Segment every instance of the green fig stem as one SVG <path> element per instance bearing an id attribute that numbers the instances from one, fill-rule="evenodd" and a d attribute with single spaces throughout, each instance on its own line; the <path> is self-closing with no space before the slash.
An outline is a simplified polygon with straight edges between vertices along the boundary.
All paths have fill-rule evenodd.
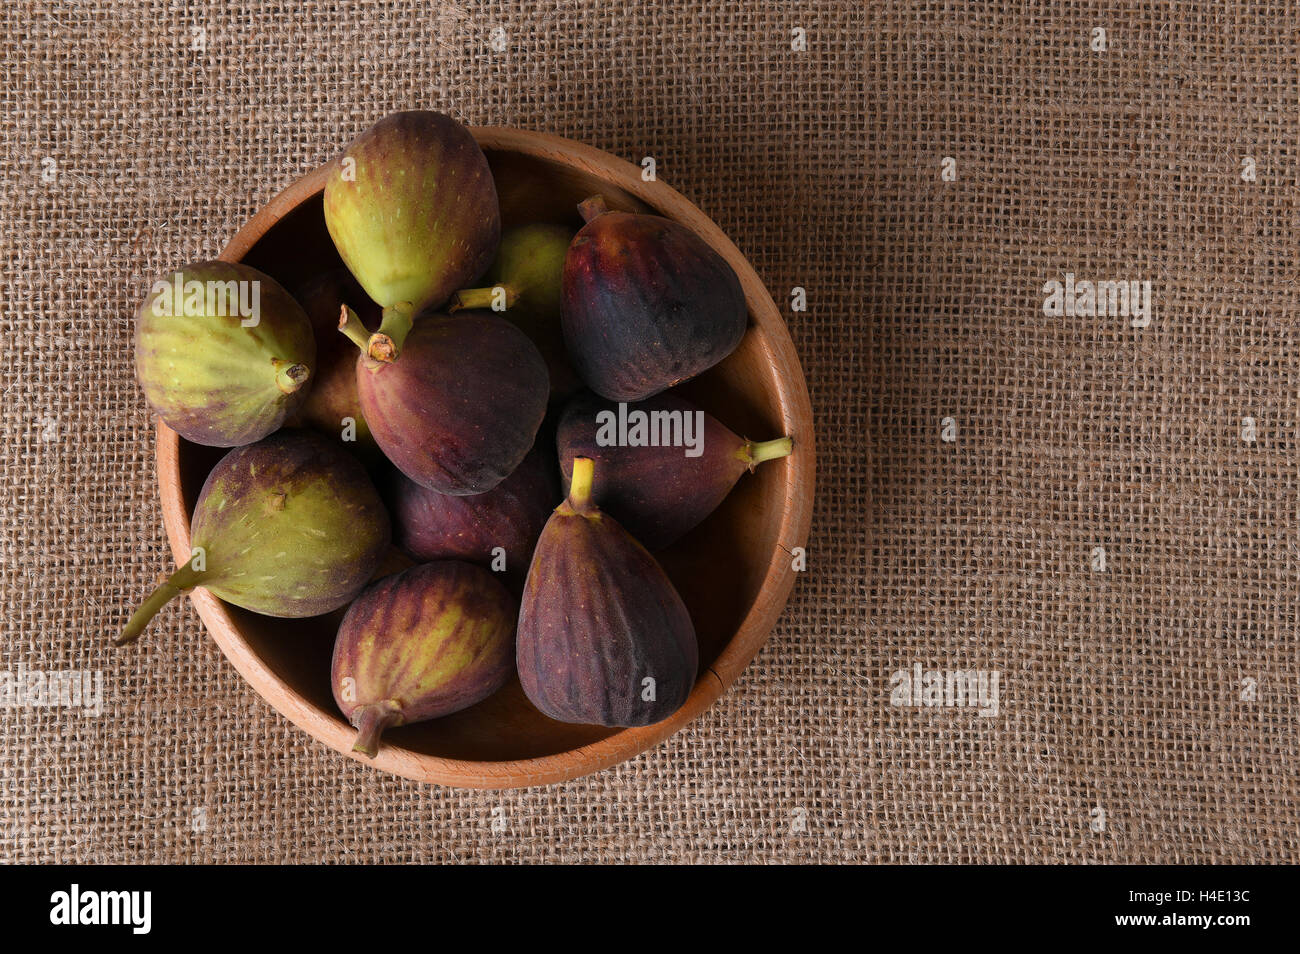
<path id="1" fill-rule="evenodd" d="M 759 464 L 771 460 L 782 458 L 792 453 L 794 444 L 793 439 L 788 437 L 761 442 L 747 441 L 742 447 L 737 456 L 746 463 L 751 471 Z"/>
<path id="2" fill-rule="evenodd" d="M 275 357 L 272 362 L 276 377 L 277 386 L 285 394 L 291 394 L 300 389 L 310 377 L 310 372 L 307 365 L 299 363 L 293 363 Z"/>
<path id="3" fill-rule="evenodd" d="M 372 360 L 388 363 L 397 360 L 414 320 L 414 306 L 409 302 L 402 302 L 383 308 L 381 324 L 379 330 L 368 338 L 367 354 Z"/>
<path id="4" fill-rule="evenodd" d="M 352 723 L 359 731 L 352 750 L 373 758 L 377 753 L 381 734 L 388 728 L 401 724 L 402 718 L 398 704 L 392 700 L 369 704 L 360 707 L 353 712 Z"/>
<path id="5" fill-rule="evenodd" d="M 455 293 L 447 307 L 448 314 L 461 310 L 470 309 L 485 309 L 492 308 L 497 287 L 503 290 L 505 299 L 505 310 L 512 308 L 519 299 L 519 290 L 512 284 L 501 283 L 494 286 L 467 289 L 463 289 Z"/>
<path id="6" fill-rule="evenodd" d="M 594 477 L 594 463 L 591 458 L 577 457 L 573 459 L 569 491 L 567 502 L 570 508 L 577 512 L 583 512 L 592 509 L 592 493 Z"/>
<path id="7" fill-rule="evenodd" d="M 191 564 L 187 562 L 178 568 L 167 580 L 157 587 L 132 615 L 123 631 L 114 641 L 114 646 L 123 646 L 136 640 L 159 610 L 174 598 L 198 585 L 205 574 L 192 568 Z"/>
<path id="8" fill-rule="evenodd" d="M 598 194 L 581 201 L 577 208 L 584 222 L 589 223 L 595 218 L 610 211 L 603 196 Z"/>
<path id="9" fill-rule="evenodd" d="M 369 333 L 354 310 L 345 304 L 341 308 L 339 324 L 339 330 L 364 352 L 368 350 Z"/>

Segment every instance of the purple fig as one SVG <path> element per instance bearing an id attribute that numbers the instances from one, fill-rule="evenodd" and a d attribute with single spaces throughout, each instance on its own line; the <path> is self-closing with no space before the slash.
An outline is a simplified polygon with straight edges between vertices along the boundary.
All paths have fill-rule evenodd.
<path id="1" fill-rule="evenodd" d="M 272 617 L 307 617 L 327 613 L 347 603 L 358 593 L 383 560 L 390 544 L 390 520 L 362 464 L 331 440 L 308 430 L 284 430 L 253 444 L 230 451 L 208 475 L 196 503 L 191 528 L 193 555 L 139 607 L 116 642 L 118 646 L 136 639 L 159 609 L 181 593 L 200 585 L 227 602 Z"/>
<path id="2" fill-rule="evenodd" d="M 711 415 L 677 395 L 663 394 L 632 404 L 608 402 L 588 392 L 575 397 L 564 409 L 557 431 L 557 449 L 567 483 L 569 463 L 575 456 L 590 457 L 597 463 L 593 499 L 648 548 L 654 551 L 670 545 L 705 519 L 723 501 L 740 477 L 761 463 L 791 454 L 794 440 L 787 437 L 756 443 L 738 436 Z"/>
<path id="3" fill-rule="evenodd" d="M 398 355 L 370 350 L 355 315 L 345 310 L 341 328 L 362 350 L 355 372 L 362 411 L 376 442 L 390 461 L 411 480 L 438 493 L 456 495 L 479 494 L 491 490 L 517 468 L 529 451 L 546 412 L 548 385 L 545 363 L 528 337 L 511 323 L 489 313 L 465 312 L 452 316 L 433 314 L 417 318 Z"/>
<path id="4" fill-rule="evenodd" d="M 531 564 L 522 601 L 517 639 L 517 664 L 523 691 L 542 713 L 561 722 L 639 727 L 666 719 L 684 703 L 693 687 L 698 667 L 698 648 L 693 624 L 684 603 L 654 557 L 611 517 L 601 512 L 592 501 L 593 461 L 580 457 L 571 463 L 573 476 L 568 499 L 555 510 L 542 533 Z"/>
<path id="5" fill-rule="evenodd" d="M 316 276 L 297 290 L 296 297 L 303 307 L 312 326 L 317 346 L 317 368 L 310 391 L 299 413 L 300 421 L 303 425 L 336 438 L 368 464 L 375 464 L 382 456 L 365 420 L 357 393 L 356 374 L 357 349 L 337 331 L 341 307 L 348 302 L 358 305 L 363 326 L 379 327 L 379 309 L 371 302 L 348 271 L 343 268 L 336 268 Z"/>
<path id="6" fill-rule="evenodd" d="M 567 397 L 580 387 L 581 383 L 568 359 L 561 322 L 561 283 L 565 257 L 574 233 L 569 227 L 538 223 L 516 227 L 503 234 L 496 259 L 482 279 L 482 287 L 461 290 L 454 295 L 447 309 L 452 312 L 463 309 L 493 309 L 522 329 L 537 346 L 547 364 L 553 400 Z"/>
<path id="7" fill-rule="evenodd" d="M 513 637 L 517 604 L 502 584 L 486 570 L 467 563 L 449 560 L 421 565 L 384 578 L 369 586 L 357 599 L 343 619 L 336 638 L 332 667 L 333 694 L 340 710 L 359 731 L 353 750 L 372 757 L 377 753 L 381 732 L 391 727 L 434 719 L 462 710 L 492 695 L 508 681 L 513 671 Z"/>
<path id="8" fill-rule="evenodd" d="M 397 546 L 418 560 L 461 559 L 497 571 L 513 589 L 523 582 L 538 536 L 560 497 L 558 479 L 552 455 L 535 446 L 516 470 L 493 489 L 482 494 L 462 496 L 441 494 L 417 484 L 399 472 L 394 475 L 388 496 Z"/>
<path id="9" fill-rule="evenodd" d="M 151 406 L 167 425 L 191 442 L 210 446 L 229 447 L 253 443 L 274 431 L 303 404 L 317 356 L 310 324 L 301 307 L 274 279 L 244 264 L 209 261 L 189 265 L 155 282 L 139 311 L 135 339 L 136 375 Z"/>
<path id="10" fill-rule="evenodd" d="M 727 261 L 686 226 L 658 216 L 607 211 L 603 198 L 595 196 L 579 206 L 586 223 L 568 248 L 563 275 L 563 331 L 569 354 L 579 375 L 591 389 L 610 400 L 635 401 L 655 395 L 716 365 L 737 348 L 747 328 L 747 307 L 740 281 Z"/>
<path id="11" fill-rule="evenodd" d="M 443 305 L 455 290 L 473 283 L 491 263 L 500 238 L 499 204 L 488 161 L 469 130 L 448 116 L 428 110 L 401 112 L 388 116 L 363 132 L 332 165 L 324 190 L 324 214 L 328 230 L 341 258 L 369 296 L 384 309 L 381 325 L 373 337 L 372 357 L 399 352 L 414 315 Z"/>

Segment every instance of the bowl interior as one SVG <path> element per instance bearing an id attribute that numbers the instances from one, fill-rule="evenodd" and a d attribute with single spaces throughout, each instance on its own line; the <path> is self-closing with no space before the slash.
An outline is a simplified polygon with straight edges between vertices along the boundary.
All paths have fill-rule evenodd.
<path id="1" fill-rule="evenodd" d="M 690 610 L 700 643 L 700 679 L 711 679 L 708 668 L 731 641 L 758 598 L 776 548 L 783 509 L 787 461 L 775 461 L 742 478 L 724 504 L 688 536 L 658 556 Z M 516 680 L 492 697 L 471 708 L 436 721 L 403 727 L 385 734 L 385 742 L 415 753 L 449 759 L 490 762 L 532 759 L 567 752 L 610 736 L 622 730 L 559 723 L 542 715 L 528 701 Z M 503 227 L 541 221 L 581 226 L 576 203 L 599 191 L 612 207 L 672 215 L 672 209 L 651 209 L 606 179 L 559 160 L 487 148 L 502 202 Z M 732 357 L 678 390 L 743 436 L 762 440 L 784 434 L 770 349 L 754 324 L 751 300 L 751 330 Z M 300 620 L 270 619 L 229 606 L 232 621 L 253 652 L 297 693 L 342 727 L 346 724 L 334 705 L 329 682 L 330 660 L 339 614 Z M 319 272 L 341 265 L 325 226 L 319 191 L 282 217 L 242 258 L 291 289 Z M 224 451 L 182 442 L 178 451 L 185 512 L 190 515 L 205 477 Z"/>

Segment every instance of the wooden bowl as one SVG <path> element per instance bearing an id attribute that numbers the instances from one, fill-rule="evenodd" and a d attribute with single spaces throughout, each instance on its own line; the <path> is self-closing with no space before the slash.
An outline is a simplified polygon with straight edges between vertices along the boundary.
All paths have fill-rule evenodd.
<path id="1" fill-rule="evenodd" d="M 762 646 L 787 600 L 795 580 L 791 551 L 806 544 L 813 504 L 814 454 L 811 408 L 803 375 L 783 320 L 757 275 L 731 241 L 699 209 L 663 183 L 641 181 L 641 169 L 593 148 L 549 135 L 504 128 L 477 128 L 473 132 L 492 164 L 498 185 L 504 226 L 543 220 L 580 226 L 575 204 L 598 191 L 614 209 L 656 212 L 687 225 L 727 259 L 741 280 L 749 308 L 750 328 L 735 354 L 681 390 L 737 432 L 758 440 L 789 434 L 796 440 L 794 454 L 743 477 L 729 498 L 703 525 L 659 556 L 692 613 L 700 640 L 700 675 L 688 700 L 673 717 L 649 727 L 623 730 L 558 723 L 534 710 L 516 681 L 484 702 L 441 720 L 389 730 L 374 760 L 351 753 L 355 733 L 335 707 L 329 683 L 334 624 L 328 617 L 292 621 L 263 617 L 223 603 L 201 587 L 191 593 L 200 617 L 233 665 L 272 706 L 306 732 L 345 755 L 408 778 L 454 786 L 494 789 L 557 783 L 601 770 L 649 749 L 692 720 L 722 694 Z M 220 257 L 256 266 L 290 288 L 339 261 L 324 224 L 321 198 L 328 168 L 323 166 L 280 193 L 236 234 Z M 190 557 L 190 516 L 202 482 L 224 451 L 190 444 L 159 422 L 157 460 L 164 521 L 177 562 Z"/>

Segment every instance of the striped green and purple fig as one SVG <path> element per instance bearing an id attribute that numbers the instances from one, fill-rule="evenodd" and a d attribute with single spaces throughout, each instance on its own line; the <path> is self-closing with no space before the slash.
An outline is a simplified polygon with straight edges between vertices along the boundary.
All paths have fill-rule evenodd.
<path id="1" fill-rule="evenodd" d="M 326 226 L 342 260 L 367 293 L 384 310 L 380 326 L 371 339 L 371 356 L 397 355 L 415 315 L 445 303 L 453 292 L 474 282 L 492 262 L 501 235 L 499 202 L 487 159 L 468 129 L 450 117 L 421 109 L 389 115 L 362 133 L 331 166 L 323 197 Z"/>
<path id="2" fill-rule="evenodd" d="M 699 524 L 720 505 L 742 475 L 764 462 L 790 455 L 794 446 L 789 436 L 757 443 L 740 437 L 708 413 L 675 394 L 662 394 L 634 404 L 608 402 L 586 391 L 566 404 L 557 429 L 557 448 L 566 483 L 569 477 L 569 461 L 578 456 L 590 457 L 597 463 L 593 499 L 650 550 L 663 549 Z"/>
<path id="3" fill-rule="evenodd" d="M 157 588 L 135 613 L 116 642 L 119 646 L 137 639 L 162 605 L 199 585 L 225 601 L 271 617 L 308 617 L 330 612 L 355 597 L 383 560 L 391 542 L 389 517 L 362 464 L 333 441 L 312 431 L 287 429 L 255 443 L 231 451 L 210 471 L 196 503 L 191 526 L 193 556 Z"/>
<path id="4" fill-rule="evenodd" d="M 747 307 L 740 281 L 728 262 L 689 228 L 659 216 L 608 211 L 601 196 L 594 196 L 579 206 L 586 223 L 567 251 L 562 280 L 563 332 L 569 355 L 580 377 L 593 391 L 613 401 L 635 401 L 650 397 L 711 368 L 734 351 L 747 329 Z"/>
<path id="5" fill-rule="evenodd" d="M 338 330 L 340 312 L 344 303 L 354 303 L 360 310 L 359 318 L 364 326 L 378 328 L 379 311 L 345 268 L 336 268 L 318 275 L 298 288 L 296 295 L 311 323 L 317 345 L 317 368 L 309 394 L 300 411 L 300 423 L 320 432 L 333 436 L 369 465 L 378 464 L 382 456 L 365 420 L 357 392 L 356 373 L 357 349 Z"/>
<path id="6" fill-rule="evenodd" d="M 535 550 L 521 605 L 516 650 L 520 682 L 529 699 L 544 714 L 561 722 L 618 726 L 644 726 L 668 718 L 685 702 L 695 682 L 698 666 L 698 647 L 693 623 L 681 598 L 653 556 L 610 516 L 600 511 L 592 501 L 593 462 L 588 457 L 573 460 L 570 494 L 549 519 Z"/>
<path id="7" fill-rule="evenodd" d="M 490 313 L 462 312 L 452 316 L 433 314 L 421 316 L 415 322 L 399 355 L 376 359 L 354 314 L 345 309 L 341 328 L 363 352 L 357 358 L 356 375 L 361 408 L 374 439 L 390 461 L 411 480 L 438 493 L 454 495 L 481 494 L 493 489 L 518 467 L 531 448 L 546 411 L 549 388 L 545 362 L 527 336 L 511 323 Z"/>
<path id="8" fill-rule="evenodd" d="M 482 287 L 461 290 L 454 295 L 448 309 L 451 313 L 463 309 L 491 309 L 500 313 L 526 333 L 538 348 L 547 364 L 552 400 L 562 400 L 582 386 L 568 358 L 561 321 L 561 283 L 565 257 L 574 232 L 566 226 L 542 223 L 514 227 L 503 234 L 495 261 L 484 276 Z"/>
<path id="9" fill-rule="evenodd" d="M 298 303 L 272 278 L 244 264 L 208 261 L 191 264 L 155 282 L 139 311 L 135 335 L 135 370 L 148 402 L 166 424 L 190 442 L 227 448 L 252 443 L 279 428 L 305 401 L 316 358 L 315 343 L 308 318 Z"/>
<path id="10" fill-rule="evenodd" d="M 516 593 L 524 580 L 538 536 L 560 498 L 557 470 L 552 452 L 537 445 L 514 471 L 492 490 L 481 494 L 458 496 L 437 493 L 410 480 L 399 472 L 394 474 L 386 496 L 393 517 L 395 544 L 418 560 L 460 559 L 483 566 L 497 573 Z"/>
<path id="11" fill-rule="evenodd" d="M 337 634 L 332 663 L 332 684 L 335 701 L 343 714 L 359 732 L 353 750 L 372 757 L 377 753 L 381 733 L 391 727 L 434 719 L 460 711 L 494 694 L 512 675 L 516 603 L 505 587 L 483 568 L 453 559 L 420 565 L 375 582 L 360 595 L 346 614 Z"/>

